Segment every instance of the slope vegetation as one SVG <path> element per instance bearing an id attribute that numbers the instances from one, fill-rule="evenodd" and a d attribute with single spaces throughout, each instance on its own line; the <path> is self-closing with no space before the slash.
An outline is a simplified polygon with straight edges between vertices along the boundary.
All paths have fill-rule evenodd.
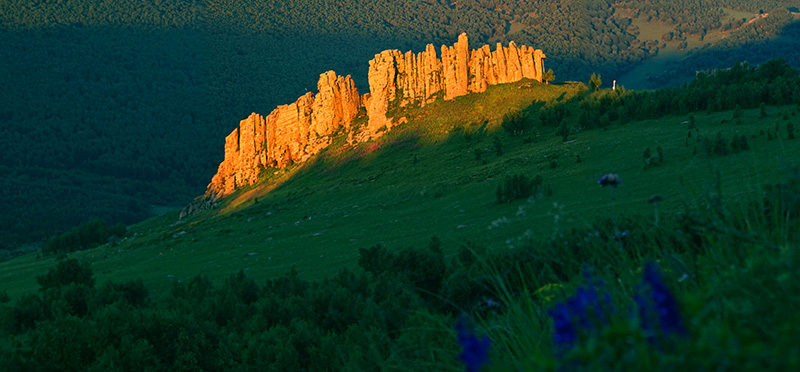
<path id="1" fill-rule="evenodd" d="M 703 75 L 684 87 L 654 92 L 596 89 L 601 78 L 594 76 L 591 89 L 580 83 L 546 84 L 529 81 L 493 86 L 486 91 L 399 112 L 410 119 L 376 140 L 349 147 L 343 135 L 309 162 L 280 169 L 265 169 L 260 182 L 232 193 L 218 208 L 180 221 L 176 211 L 131 227 L 123 241 L 59 258 L 30 255 L 0 264 L 0 360 L 12 370 L 150 369 L 155 370 L 271 369 L 276 370 L 456 370 L 488 363 L 495 370 L 559 370 L 564 366 L 587 370 L 720 369 L 739 359 L 778 370 L 796 370 L 793 340 L 799 325 L 796 312 L 798 287 L 797 254 L 800 175 L 797 171 L 798 72 L 779 60 L 755 68 L 745 64 Z"/>

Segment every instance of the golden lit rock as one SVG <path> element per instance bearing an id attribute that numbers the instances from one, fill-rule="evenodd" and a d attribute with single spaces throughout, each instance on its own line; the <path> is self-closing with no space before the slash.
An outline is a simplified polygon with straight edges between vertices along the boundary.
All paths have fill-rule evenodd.
<path id="1" fill-rule="evenodd" d="M 350 144 L 376 138 L 391 129 L 393 125 L 404 123 L 406 118 L 399 118 L 396 123 L 387 115 L 391 109 L 417 105 L 423 106 L 432 102 L 440 96 L 447 101 L 470 93 L 483 92 L 491 85 L 515 82 L 525 78 L 542 81 L 544 53 L 540 50 L 525 46 L 517 47 L 513 41 L 505 48 L 499 42 L 494 51 L 487 45 L 470 52 L 467 34 L 461 34 L 454 46 L 441 46 L 439 59 L 435 46 L 429 44 L 424 51 L 417 54 L 395 50 L 387 50 L 377 54 L 369 63 L 368 77 L 370 92 L 360 96 L 350 75 L 343 77 L 330 70 L 321 74 L 317 85 L 318 93 L 307 93 L 291 104 L 278 106 L 266 117 L 253 113 L 226 137 L 224 158 L 207 189 L 206 200 L 214 200 L 234 192 L 237 188 L 257 182 L 260 171 L 269 166 L 278 168 L 306 160 L 330 144 L 333 136 L 343 129 Z M 361 107 L 365 107 L 368 117 L 367 124 L 355 131 L 351 126 Z"/>

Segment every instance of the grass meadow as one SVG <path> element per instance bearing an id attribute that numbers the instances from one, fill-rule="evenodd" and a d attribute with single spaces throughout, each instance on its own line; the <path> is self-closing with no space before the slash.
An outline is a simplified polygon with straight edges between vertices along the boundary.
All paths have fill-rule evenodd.
<path id="1" fill-rule="evenodd" d="M 525 81 L 398 113 L 410 120 L 374 141 L 348 146 L 342 134 L 329 148 L 307 162 L 279 170 L 266 170 L 263 182 L 238 191 L 213 209 L 180 221 L 177 210 L 130 227 L 121 242 L 68 255 L 91 265 L 97 284 L 141 280 L 152 300 L 172 304 L 177 289 L 201 275 L 217 286 L 233 286 L 236 272 L 268 287 L 294 280 L 321 281 L 343 276 L 342 269 L 372 273 L 379 281 L 382 262 L 416 262 L 408 249 L 431 246 L 452 270 L 439 291 L 416 289 L 420 300 L 431 306 L 413 309 L 397 334 L 375 335 L 373 330 L 346 339 L 392 340 L 398 348 L 372 351 L 380 361 L 340 353 L 343 369 L 416 370 L 497 370 L 646 370 L 659 369 L 788 370 L 800 364 L 797 344 L 789 341 L 798 330 L 798 269 L 796 204 L 800 185 L 800 144 L 786 135 L 789 123 L 800 125 L 797 105 L 668 116 L 580 131 L 578 98 L 585 94 L 586 85 L 572 82 L 546 85 Z M 31 254 L 0 263 L 0 291 L 14 301 L 39 291 L 38 278 L 57 264 L 57 258 Z M 565 122 L 571 130 L 564 141 L 553 126 L 535 124 L 516 136 L 501 128 L 506 114 L 559 104 L 567 108 Z M 529 197 L 498 204 L 497 187 L 514 174 L 543 180 Z M 734 136 L 747 138 L 748 150 L 719 157 L 705 152 L 702 138 L 722 138 L 728 144 Z M 492 295 L 459 303 L 456 297 L 442 297 L 461 284 Z M 602 187 L 597 180 L 607 174 L 617 174 L 622 183 Z M 660 157 L 657 167 L 649 165 L 643 155 L 646 149 Z M 469 316 L 454 329 L 453 307 Z M 402 276 L 402 267 L 382 269 Z M 377 256 L 370 266 L 367 248 Z"/>
<path id="2" fill-rule="evenodd" d="M 399 126 L 376 141 L 348 147 L 341 140 L 312 161 L 279 171 L 261 183 L 230 196 L 221 208 L 179 222 L 175 211 L 130 227 L 130 235 L 118 244 L 69 255 L 92 262 L 99 281 L 141 279 L 157 293 L 175 280 L 186 280 L 200 273 L 219 279 L 241 269 L 256 280 L 278 276 L 294 267 L 306 279 L 323 279 L 343 267 L 355 267 L 359 249 L 379 243 L 397 249 L 427 244 L 433 235 L 441 239 L 447 253 L 453 253 L 465 240 L 485 245 L 491 249 L 509 249 L 515 240 L 531 237 L 546 238 L 566 229 L 589 226 L 597 218 L 610 213 L 609 191 L 596 185 L 599 175 L 618 172 L 625 182 L 614 194 L 614 206 L 619 214 L 652 214 L 654 207 L 646 202 L 654 193 L 664 197 L 658 212 L 666 215 L 680 211 L 684 203 L 695 203 L 718 184 L 731 199 L 758 195 L 763 184 L 777 181 L 800 155 L 797 144 L 780 137 L 769 142 L 761 132 L 774 128 L 786 106 L 769 108 L 769 116 L 760 119 L 759 110 L 745 110 L 741 125 L 733 125 L 732 112 L 696 113 L 697 130 L 687 139 L 689 116 L 671 116 L 610 127 L 605 130 L 575 131 L 566 143 L 554 134 L 555 128 L 536 128 L 515 138 L 502 130 L 499 125 L 505 112 L 526 107 L 538 99 L 567 98 L 578 93 L 577 84 L 543 86 L 527 83 L 491 87 L 486 94 L 476 94 L 408 111 L 409 123 Z M 14 297 L 37 290 L 35 276 L 44 273 L 56 259 L 32 254 L 0 264 L 0 290 Z M 495 190 L 505 176 L 519 173 L 531 177 L 541 175 L 544 182 L 537 195 L 513 204 L 495 204 Z M 710 158 L 697 149 L 697 133 L 712 137 L 720 132 L 728 138 L 734 134 L 746 135 L 753 149 L 734 155 Z M 647 146 L 654 151 L 658 145 L 664 150 L 664 166 L 648 169 L 643 168 L 642 153 Z M 492 144 L 495 137 L 502 142 L 502 154 L 498 156 Z M 482 151 L 485 162 L 475 160 L 475 149 Z M 574 112 L 566 121 L 578 121 Z"/>

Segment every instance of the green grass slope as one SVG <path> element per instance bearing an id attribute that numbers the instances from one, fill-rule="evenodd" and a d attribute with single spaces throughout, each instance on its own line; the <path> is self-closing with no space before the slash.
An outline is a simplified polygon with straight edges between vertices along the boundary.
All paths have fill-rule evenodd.
<path id="1" fill-rule="evenodd" d="M 766 107 L 765 117 L 759 109 L 740 110 L 741 117 L 734 121 L 735 112 L 695 113 L 696 129 L 689 129 L 690 115 L 666 116 L 593 130 L 580 130 L 578 97 L 586 92 L 583 83 L 547 85 L 528 81 L 492 87 L 487 91 L 398 113 L 411 119 L 375 141 L 349 146 L 341 136 L 327 149 L 307 163 L 280 170 L 265 170 L 263 182 L 229 196 L 220 207 L 180 222 L 175 211 L 130 227 L 128 236 L 119 243 L 69 255 L 90 262 L 99 282 L 141 279 L 156 297 L 174 283 L 202 274 L 216 281 L 240 270 L 257 281 L 275 277 L 295 268 L 304 279 L 321 279 L 357 265 L 359 249 L 379 244 L 391 250 L 427 245 L 433 236 L 440 238 L 446 254 L 453 254 L 465 241 L 495 250 L 512 249 L 534 239 L 547 239 L 574 228 L 589 227 L 598 217 L 617 218 L 626 215 L 669 215 L 719 189 L 732 199 L 758 196 L 764 183 L 776 182 L 800 155 L 797 140 L 788 140 L 784 130 L 788 122 L 800 126 L 795 106 Z M 0 264 L 0 289 L 14 298 L 37 291 L 36 276 L 46 273 L 57 259 L 31 254 Z M 517 137 L 501 129 L 502 117 L 509 112 L 563 103 L 569 112 L 564 121 L 573 129 L 565 143 L 551 127 L 536 125 Z M 533 197 L 497 205 L 495 191 L 506 177 L 517 174 L 542 177 L 543 183 Z M 734 135 L 746 136 L 751 150 L 720 157 L 705 155 L 699 137 L 716 138 L 718 133 L 728 140 Z M 642 154 L 646 147 L 663 149 L 663 165 L 645 169 Z M 625 182 L 612 193 L 597 185 L 598 176 L 617 172 Z M 656 193 L 663 198 L 657 210 L 646 201 Z"/>

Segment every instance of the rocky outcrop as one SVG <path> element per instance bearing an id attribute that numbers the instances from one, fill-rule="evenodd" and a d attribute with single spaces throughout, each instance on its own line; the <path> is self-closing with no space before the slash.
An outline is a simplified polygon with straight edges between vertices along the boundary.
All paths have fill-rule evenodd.
<path id="1" fill-rule="evenodd" d="M 369 116 L 369 124 L 366 129 L 371 134 L 365 137 L 374 138 L 383 127 L 390 130 L 392 122 L 386 115 L 393 106 L 402 107 L 414 104 L 425 105 L 441 95 L 446 101 L 469 93 L 482 92 L 492 85 L 515 82 L 525 78 L 542 81 L 544 53 L 540 50 L 525 46 L 519 47 L 512 41 L 507 48 L 498 43 L 495 52 L 487 45 L 469 52 L 468 38 L 466 34 L 461 34 L 454 46 L 441 46 L 441 60 L 437 57 L 435 48 L 429 44 L 425 51 L 415 55 L 410 52 L 404 54 L 397 50 L 388 50 L 376 55 L 370 62 L 369 77 L 370 91 L 368 99 L 367 112 Z"/>
<path id="2" fill-rule="evenodd" d="M 351 77 L 337 76 L 332 70 L 320 75 L 317 94 L 307 93 L 291 104 L 277 107 L 266 118 L 254 112 L 246 119 L 241 121 L 239 127 L 226 137 L 224 158 L 207 189 L 206 195 L 215 198 L 231 194 L 236 188 L 257 182 L 260 171 L 267 167 L 281 168 L 294 162 L 303 162 L 329 144 L 332 136 L 343 127 L 347 130 L 361 107 L 361 98 Z"/>
<path id="3" fill-rule="evenodd" d="M 372 139 L 391 129 L 394 122 L 387 115 L 394 108 L 429 104 L 439 97 L 448 100 L 474 92 L 483 92 L 491 85 L 514 82 L 526 78 L 541 81 L 544 69 L 542 61 L 545 56 L 541 50 L 524 46 L 518 47 L 512 42 L 505 48 L 499 42 L 494 51 L 487 45 L 470 52 L 466 34 L 461 34 L 453 46 L 441 46 L 439 58 L 433 45 L 428 45 L 424 51 L 417 54 L 395 50 L 382 51 L 370 61 L 368 75 L 370 92 L 361 97 L 350 76 L 343 77 L 330 70 L 320 75 L 317 94 L 307 93 L 291 104 L 279 106 L 266 117 L 253 113 L 226 137 L 224 158 L 207 189 L 206 200 L 213 200 L 231 193 L 239 187 L 257 182 L 259 174 L 266 166 L 279 168 L 296 162 L 303 162 L 330 144 L 332 137 L 342 129 L 347 133 L 349 142 Z M 350 127 L 361 107 L 365 107 L 368 117 L 367 125 L 357 131 Z"/>

